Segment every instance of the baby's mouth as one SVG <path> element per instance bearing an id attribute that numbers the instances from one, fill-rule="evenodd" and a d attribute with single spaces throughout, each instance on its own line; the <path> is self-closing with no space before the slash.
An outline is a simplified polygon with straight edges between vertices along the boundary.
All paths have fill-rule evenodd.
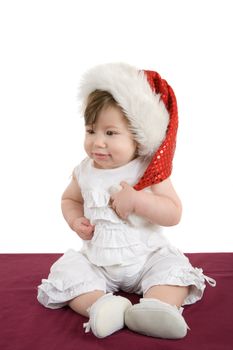
<path id="1" fill-rule="evenodd" d="M 93 152 L 92 155 L 97 159 L 106 159 L 111 155 L 109 154 L 95 152 Z"/>

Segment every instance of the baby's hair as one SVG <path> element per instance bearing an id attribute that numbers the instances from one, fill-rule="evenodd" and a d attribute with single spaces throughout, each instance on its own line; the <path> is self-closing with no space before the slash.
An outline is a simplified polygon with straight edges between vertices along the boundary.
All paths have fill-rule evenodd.
<path id="1" fill-rule="evenodd" d="M 87 101 L 87 103 L 84 114 L 85 124 L 86 125 L 93 125 L 98 117 L 98 115 L 102 109 L 112 106 L 115 107 L 120 108 L 121 112 L 124 114 L 123 110 L 122 109 L 114 98 L 108 91 L 96 90 L 89 94 Z"/>

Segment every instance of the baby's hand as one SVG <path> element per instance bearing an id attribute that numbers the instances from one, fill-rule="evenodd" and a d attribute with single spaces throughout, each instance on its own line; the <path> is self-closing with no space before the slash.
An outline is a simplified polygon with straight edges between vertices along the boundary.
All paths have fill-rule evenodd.
<path id="1" fill-rule="evenodd" d="M 121 219 L 127 219 L 128 216 L 133 213 L 134 209 L 135 201 L 135 197 L 137 193 L 138 192 L 132 188 L 134 187 L 132 187 L 125 182 L 121 182 L 120 186 L 116 187 L 117 188 L 111 188 L 110 192 L 111 196 L 111 206 L 113 209 Z M 116 191 L 118 190 L 119 192 Z"/>
<path id="2" fill-rule="evenodd" d="M 137 191 L 135 190 L 125 182 L 122 182 L 121 185 L 112 186 L 109 190 L 110 196 L 111 194 L 110 201 L 110 206 L 118 215 L 120 217 L 125 220 L 126 219 L 132 226 L 137 227 L 151 225 L 150 221 L 146 218 L 138 215 L 134 213 L 134 209 L 136 201 L 139 200 L 137 196 Z M 151 190 L 147 188 L 146 192 L 151 192 Z"/>
<path id="3" fill-rule="evenodd" d="M 89 220 L 87 218 L 83 217 L 80 217 L 75 219 L 72 225 L 72 228 L 79 236 L 81 238 L 84 240 L 91 240 L 93 236 L 94 230 L 94 225 L 91 225 Z"/>

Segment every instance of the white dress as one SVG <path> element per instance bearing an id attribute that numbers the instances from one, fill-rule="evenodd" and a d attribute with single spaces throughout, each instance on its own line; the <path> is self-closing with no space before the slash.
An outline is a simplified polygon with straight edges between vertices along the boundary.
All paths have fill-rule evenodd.
<path id="1" fill-rule="evenodd" d="M 136 228 L 127 221 L 120 219 L 115 212 L 109 205 L 111 187 L 120 184 L 121 181 L 125 181 L 131 185 L 136 184 L 139 179 L 143 174 L 147 163 L 139 158 L 135 159 L 124 166 L 112 169 L 99 169 L 94 167 L 92 159 L 86 158 L 79 166 L 75 168 L 75 175 L 79 184 L 84 201 L 84 216 L 90 220 L 91 224 L 95 225 L 94 237 L 89 241 L 84 241 L 82 251 L 92 263 L 98 266 L 109 266 L 119 264 L 126 264 L 133 263 L 139 256 L 146 255 L 150 252 L 154 251 L 168 243 L 161 231 L 161 227 L 145 222 Z"/>
<path id="2" fill-rule="evenodd" d="M 115 292 L 122 290 L 130 293 L 145 294 L 148 289 L 155 285 L 167 285 L 190 286 L 189 293 L 183 304 L 191 304 L 202 298 L 205 287 L 205 280 L 215 286 L 215 281 L 205 276 L 201 269 L 193 267 L 185 255 L 169 243 L 163 235 L 160 227 L 141 221 L 139 225 L 134 226 L 128 221 L 121 220 L 109 205 L 111 187 L 119 185 L 122 180 L 133 186 L 139 180 L 148 164 L 139 158 L 132 161 L 126 165 L 115 169 L 98 169 L 94 167 L 91 159 L 87 158 L 75 169 L 75 175 L 80 186 L 84 202 L 84 214 L 95 227 L 93 238 L 88 241 L 83 241 L 82 251 L 69 250 L 52 265 L 48 279 L 43 279 L 38 289 L 38 301 L 46 307 L 54 309 L 62 307 L 75 297 L 94 290 L 102 290 L 106 292 Z"/>

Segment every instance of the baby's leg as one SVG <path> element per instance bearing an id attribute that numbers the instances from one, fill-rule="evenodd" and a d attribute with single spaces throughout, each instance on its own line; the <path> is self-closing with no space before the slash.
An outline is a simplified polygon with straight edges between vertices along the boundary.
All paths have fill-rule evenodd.
<path id="1" fill-rule="evenodd" d="M 189 287 L 187 286 L 182 287 L 182 286 L 161 285 L 156 285 L 158 286 L 153 286 L 145 293 L 144 298 L 153 298 L 158 299 L 166 303 L 180 307 L 183 303 L 189 293 Z"/>
<path id="2" fill-rule="evenodd" d="M 71 309 L 72 309 L 76 312 L 84 316 L 89 317 L 89 314 L 87 310 L 89 308 L 101 297 L 105 294 L 105 292 L 100 290 L 96 290 L 86 293 L 79 295 L 81 296 L 76 297 L 70 301 L 68 305 L 69 305 Z"/>

